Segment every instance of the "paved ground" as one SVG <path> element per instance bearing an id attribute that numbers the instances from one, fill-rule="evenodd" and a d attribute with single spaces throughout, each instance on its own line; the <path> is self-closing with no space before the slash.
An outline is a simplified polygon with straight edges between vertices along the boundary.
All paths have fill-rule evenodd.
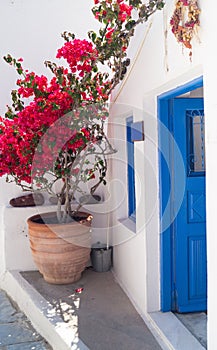
<path id="1" fill-rule="evenodd" d="M 22 273 L 22 275 L 49 303 L 53 307 L 48 311 L 54 315 L 59 315 L 65 325 L 70 328 L 71 333 L 75 332 L 83 343 L 91 350 L 161 350 L 160 346 L 126 295 L 115 280 L 112 272 L 104 272 L 102 273 L 94 272 L 90 267 L 84 271 L 81 279 L 77 283 L 66 285 L 51 285 L 45 282 L 40 273 L 36 271 Z M 61 322 L 58 322 L 59 327 Z"/>
<path id="2" fill-rule="evenodd" d="M 17 307 L 11 301 L 8 297 L 5 292 L 0 290 L 0 350 L 52 350 L 50 346 L 46 342 L 33 328 L 30 322 L 23 313 L 19 311 Z"/>

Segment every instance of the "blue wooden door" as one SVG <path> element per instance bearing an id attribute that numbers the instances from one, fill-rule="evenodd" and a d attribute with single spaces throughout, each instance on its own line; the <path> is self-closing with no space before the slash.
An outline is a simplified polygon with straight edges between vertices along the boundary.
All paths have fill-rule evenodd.
<path id="1" fill-rule="evenodd" d="M 183 201 L 177 215 L 173 228 L 173 246 L 174 250 L 173 261 L 173 280 L 174 286 L 173 295 L 173 299 L 174 310 L 181 312 L 189 312 L 206 310 L 207 304 L 207 292 L 206 243 L 206 221 L 205 198 L 205 144 L 203 98 L 174 98 L 172 105 L 172 114 L 174 138 L 182 154 L 186 175 L 186 182 Z M 173 209 L 176 210 L 176 201 L 177 195 L 180 190 L 179 177 L 179 165 L 177 160 L 174 156 L 173 162 L 174 170 L 174 190 L 174 205 Z"/>

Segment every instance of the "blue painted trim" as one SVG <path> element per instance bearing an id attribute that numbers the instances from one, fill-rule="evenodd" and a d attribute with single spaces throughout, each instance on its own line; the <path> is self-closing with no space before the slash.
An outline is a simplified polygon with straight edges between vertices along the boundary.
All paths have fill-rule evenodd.
<path id="1" fill-rule="evenodd" d="M 158 96 L 158 100 L 166 99 L 168 100 L 177 96 L 188 92 L 194 90 L 203 86 L 203 77 L 201 76 L 183 85 L 179 86 L 164 93 Z"/>
<path id="2" fill-rule="evenodd" d="M 172 278 L 173 272 L 173 248 L 173 225 L 172 225 L 164 230 L 164 223 L 162 220 L 165 207 L 168 203 L 172 211 L 172 203 L 170 200 L 170 183 L 169 172 L 165 160 L 161 151 L 159 150 L 166 150 L 168 140 L 165 140 L 162 124 L 172 133 L 172 127 L 169 116 L 170 103 L 173 98 L 180 95 L 199 88 L 203 86 L 203 77 L 201 76 L 187 83 L 170 90 L 162 94 L 157 97 L 158 119 L 159 151 L 159 173 L 160 195 L 160 231 L 161 233 L 160 242 L 161 268 L 160 266 L 161 280 L 161 311 L 169 311 L 172 309 L 173 297 L 173 282 Z M 170 218 L 168 218 L 171 222 Z"/>
<path id="3" fill-rule="evenodd" d="M 144 141 L 144 121 L 138 121 L 140 122 L 136 122 L 132 123 L 131 128 L 131 141 L 133 142 L 140 141 Z"/>
<path id="4" fill-rule="evenodd" d="M 129 218 L 133 220 L 135 223 L 136 219 L 136 206 L 135 185 L 135 178 L 134 157 L 134 144 L 132 140 L 132 133 L 133 117 L 128 117 L 126 120 L 126 131 L 127 147 L 127 151 L 128 165 L 127 169 L 128 173 L 128 214 Z"/>

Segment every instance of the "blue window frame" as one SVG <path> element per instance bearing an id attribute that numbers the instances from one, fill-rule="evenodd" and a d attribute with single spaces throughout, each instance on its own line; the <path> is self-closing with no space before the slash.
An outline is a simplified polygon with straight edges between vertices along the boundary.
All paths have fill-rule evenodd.
<path id="1" fill-rule="evenodd" d="M 205 176 L 205 135 L 204 114 L 204 110 L 197 109 L 199 110 L 187 110 L 186 112 L 187 146 L 187 168 L 188 176 Z"/>
<path id="2" fill-rule="evenodd" d="M 130 117 L 126 119 L 126 129 L 127 149 L 127 157 L 128 163 L 127 167 L 128 177 L 128 215 L 135 223 L 136 219 L 136 206 L 135 185 L 135 179 L 134 158 L 134 144 L 132 140 L 132 131 L 133 117 Z"/>

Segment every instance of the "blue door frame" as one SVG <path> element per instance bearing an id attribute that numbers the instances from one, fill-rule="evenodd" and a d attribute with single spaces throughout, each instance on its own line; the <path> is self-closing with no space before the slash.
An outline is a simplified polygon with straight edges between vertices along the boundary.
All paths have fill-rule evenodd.
<path id="1" fill-rule="evenodd" d="M 165 130 L 171 131 L 172 129 L 171 121 L 169 117 L 170 104 L 172 99 L 180 95 L 199 88 L 203 86 L 203 78 L 199 77 L 185 84 L 167 92 L 159 96 L 157 101 L 158 105 L 158 113 L 159 149 L 159 162 L 160 176 L 159 180 L 160 186 L 160 215 L 161 249 L 161 310 L 165 312 L 173 309 L 173 299 L 172 294 L 174 289 L 173 286 L 172 276 L 173 272 L 173 234 L 172 236 L 173 225 L 168 225 L 167 222 L 172 223 L 173 219 L 173 208 L 170 193 L 171 189 L 170 182 L 170 175 L 168 165 L 165 160 L 170 158 L 169 151 L 170 146 L 169 143 L 169 138 L 166 137 Z M 166 215 L 164 214 L 166 209 Z M 161 126 L 165 126 L 165 128 Z"/>

